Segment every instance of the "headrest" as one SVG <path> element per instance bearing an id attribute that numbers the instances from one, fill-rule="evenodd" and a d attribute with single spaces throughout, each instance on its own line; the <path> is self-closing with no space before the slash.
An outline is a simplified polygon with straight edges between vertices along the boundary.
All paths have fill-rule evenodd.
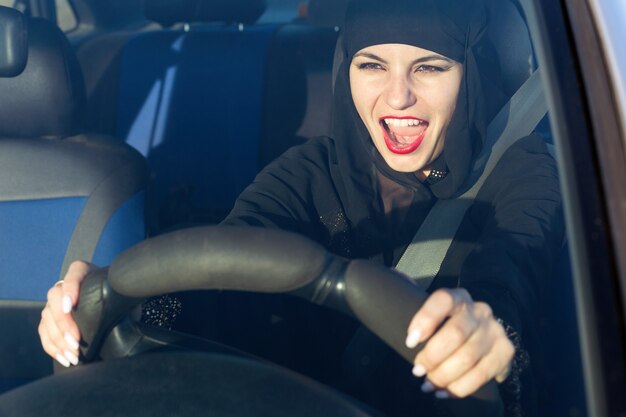
<path id="1" fill-rule="evenodd" d="M 350 0 L 309 0 L 307 16 L 307 21 L 310 25 L 318 27 L 329 27 L 334 28 L 343 26 L 345 14 Z"/>
<path id="2" fill-rule="evenodd" d="M 14 9 L 6 7 L 0 6 L 0 46 L 0 77 L 13 77 L 22 72 L 26 65 L 28 48 L 27 41 L 27 33 L 25 19 L 21 13 Z"/>
<path id="3" fill-rule="evenodd" d="M 160 24 L 166 27 L 171 26 L 176 23 L 215 22 L 238 23 L 251 24 L 257 21 L 264 12 L 266 8 L 266 0 L 180 0 L 176 1 L 170 0 L 144 0 L 144 13 L 147 18 Z"/>
<path id="4" fill-rule="evenodd" d="M 489 0 L 492 18 L 487 29 L 487 35 L 497 52 L 502 76 L 502 87 L 507 95 L 511 96 L 523 84 L 533 71 L 533 52 L 530 37 L 526 23 L 514 1 Z M 512 49 L 511 45 L 516 45 Z"/>
<path id="5" fill-rule="evenodd" d="M 27 19 L 28 41 L 28 59 L 26 67 L 20 75 L 12 78 L 0 78 L 0 137 L 61 137 L 74 134 L 80 120 L 81 112 L 85 106 L 85 89 L 81 71 L 78 62 L 70 45 L 65 36 L 56 25 L 45 19 Z"/>

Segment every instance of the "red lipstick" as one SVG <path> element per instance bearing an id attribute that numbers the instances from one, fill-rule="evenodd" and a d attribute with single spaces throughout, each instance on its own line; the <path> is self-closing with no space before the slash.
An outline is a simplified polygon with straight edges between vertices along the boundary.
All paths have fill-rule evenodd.
<path id="1" fill-rule="evenodd" d="M 424 120 L 409 116 L 401 117 L 389 116 L 385 116 L 379 119 L 386 145 L 391 152 L 402 155 L 414 152 L 421 144 L 425 136 L 428 126 L 428 122 Z M 419 122 L 419 125 L 403 126 L 391 126 L 386 123 L 384 119 L 403 120 L 411 120 Z M 397 140 L 397 135 L 401 136 L 404 140 L 408 137 L 412 138 L 409 143 L 401 143 L 401 141 Z"/>

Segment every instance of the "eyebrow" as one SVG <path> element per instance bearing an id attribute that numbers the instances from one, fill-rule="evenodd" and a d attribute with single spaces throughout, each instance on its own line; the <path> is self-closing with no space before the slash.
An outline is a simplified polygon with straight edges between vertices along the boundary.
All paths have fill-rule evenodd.
<path id="1" fill-rule="evenodd" d="M 419 58 L 413 61 L 411 65 L 437 60 L 443 60 L 453 65 L 454 61 L 442 55 L 434 54 L 435 55 L 430 55 Z M 365 52 L 360 52 L 356 54 L 355 53 L 354 58 L 363 57 L 372 59 L 380 61 L 382 63 L 387 64 L 387 61 L 376 55 L 371 53 Z"/>

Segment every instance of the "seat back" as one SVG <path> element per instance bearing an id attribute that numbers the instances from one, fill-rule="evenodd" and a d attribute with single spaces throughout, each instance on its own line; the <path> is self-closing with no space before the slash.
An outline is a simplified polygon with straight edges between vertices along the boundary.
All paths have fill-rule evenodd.
<path id="1" fill-rule="evenodd" d="M 193 1 L 200 13 L 191 13 L 188 5 L 173 9 L 171 3 L 155 0 L 147 0 L 144 12 L 154 23 L 145 30 L 134 32 L 122 31 L 95 37 L 80 46 L 77 53 L 87 77 L 89 125 L 101 132 L 113 132 L 133 146 L 148 158 L 152 172 L 152 203 L 160 215 L 151 229 L 154 233 L 180 223 L 216 222 L 229 211 L 236 197 L 260 169 L 288 148 L 313 136 L 329 134 L 332 96 L 331 73 L 334 47 L 346 4 L 311 0 L 308 18 L 288 24 L 253 24 L 263 9 L 258 0 L 239 0 L 235 2 Z M 175 25 L 174 28 L 155 29 L 154 25 Z M 246 114 L 246 123 L 241 123 L 241 114 Z"/>
<path id="2" fill-rule="evenodd" d="M 25 69 L 17 76 L 0 78 L 0 332 L 8 337 L 0 338 L 0 388 L 44 375 L 51 371 L 51 364 L 42 351 L 36 330 L 47 289 L 63 276 L 72 260 L 81 259 L 101 265 L 108 265 L 117 254 L 144 238 L 144 197 L 147 177 L 144 159 L 133 149 L 110 137 L 87 134 L 80 129 L 80 122 L 85 103 L 85 95 L 82 74 L 72 50 L 63 33 L 53 24 L 42 19 L 28 19 L 28 60 Z"/>
<path id="3" fill-rule="evenodd" d="M 263 84 L 268 47 L 278 25 L 253 25 L 266 6 L 262 0 L 241 0 L 225 2 L 206 0 L 194 0 L 195 7 L 172 10 L 170 2 L 149 0 L 145 2 L 146 16 L 164 25 L 185 22 L 182 26 L 140 33 L 126 42 L 121 51 L 117 111 L 117 135 L 144 155 L 148 160 L 152 175 L 151 199 L 159 213 L 157 230 L 187 223 L 217 222 L 229 211 L 240 192 L 252 181 L 258 170 L 257 163 L 262 114 Z"/>
<path id="4" fill-rule="evenodd" d="M 259 154 L 259 163 L 262 168 L 290 147 L 302 143 L 308 138 L 318 136 L 329 136 L 331 132 L 332 96 L 332 70 L 335 47 L 347 4 L 347 0 L 309 0 L 308 5 L 308 14 L 303 18 L 282 26 L 277 32 L 270 46 L 267 64 L 265 85 L 266 91 L 272 94 L 264 94 L 262 133 Z"/>

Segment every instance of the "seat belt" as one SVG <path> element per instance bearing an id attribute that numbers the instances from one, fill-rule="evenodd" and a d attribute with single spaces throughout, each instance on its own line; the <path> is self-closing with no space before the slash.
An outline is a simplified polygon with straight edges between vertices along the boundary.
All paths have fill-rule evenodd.
<path id="1" fill-rule="evenodd" d="M 547 105 L 543 91 L 539 70 L 536 70 L 523 84 L 493 119 L 487 129 L 484 147 L 474 163 L 464 189 L 454 198 L 437 201 L 432 208 L 415 235 L 412 242 L 404 252 L 395 269 L 410 276 L 420 288 L 426 290 L 438 273 L 449 248 L 467 210 L 473 203 L 480 189 L 502 156 L 516 141 L 529 135 L 547 113 Z"/>

